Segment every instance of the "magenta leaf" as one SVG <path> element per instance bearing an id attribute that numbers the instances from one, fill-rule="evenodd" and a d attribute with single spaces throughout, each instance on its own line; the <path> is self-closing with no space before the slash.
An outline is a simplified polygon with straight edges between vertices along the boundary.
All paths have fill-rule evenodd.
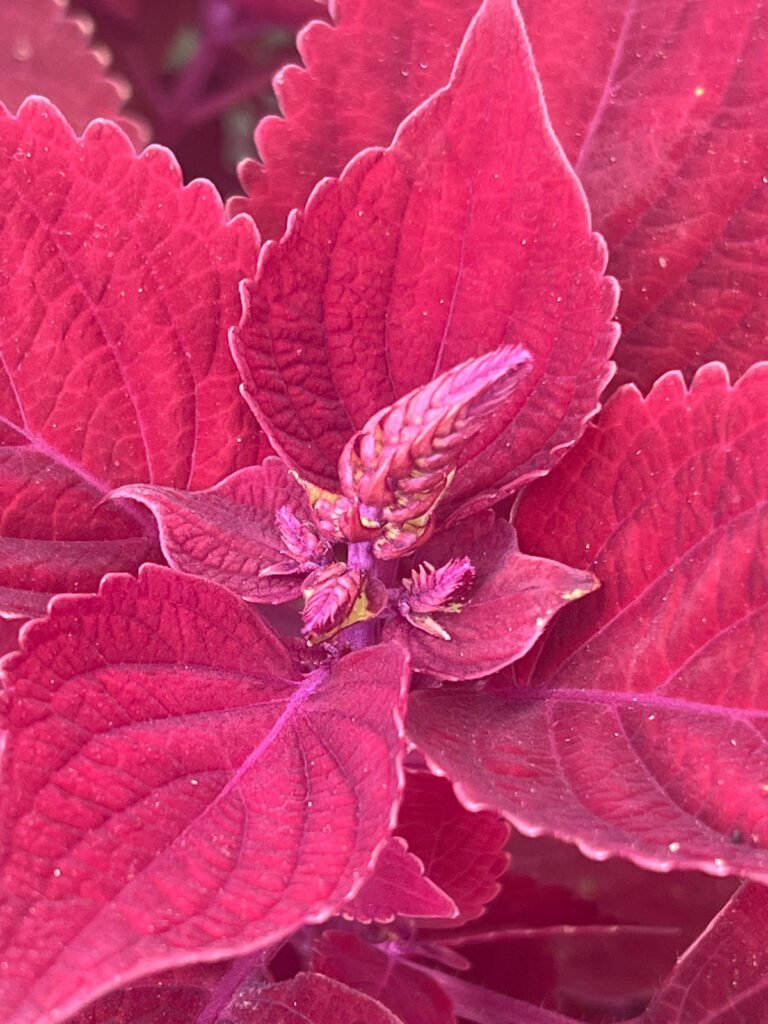
<path id="1" fill-rule="evenodd" d="M 293 979 L 253 991 L 231 1006 L 227 1017 L 234 1024 L 363 1024 L 407 1024 L 378 1001 L 352 987 L 319 973 L 301 972 Z"/>
<path id="2" fill-rule="evenodd" d="M 52 591 L 94 589 L 105 568 L 134 571 L 142 560 L 158 556 L 152 520 L 134 505 L 99 504 L 115 486 L 140 481 L 193 489 L 212 485 L 228 472 L 255 461 L 260 452 L 255 427 L 237 392 L 236 372 L 227 349 L 226 331 L 236 317 L 238 280 L 253 271 L 258 240 L 245 218 L 226 225 L 215 190 L 201 181 L 182 189 L 178 167 L 170 153 L 153 147 L 137 158 L 124 135 L 110 123 L 96 122 L 78 141 L 52 105 L 34 99 L 23 106 L 17 117 L 0 118 L 0 180 L 5 201 L 0 228 L 0 517 L 2 585 L 12 591 L 2 607 L 18 614 L 42 614 Z M 39 545 L 25 555 L 26 541 Z"/>
<path id="3" fill-rule="evenodd" d="M 421 859 L 428 877 L 454 900 L 460 912 L 452 921 L 429 922 L 430 927 L 457 927 L 480 916 L 486 906 L 499 892 L 498 878 L 507 866 L 508 859 L 504 851 L 510 828 L 496 815 L 485 811 L 474 813 L 468 811 L 457 801 L 449 781 L 428 774 L 411 772 L 407 775 L 405 792 L 398 816 L 397 833 L 406 839 L 410 851 Z"/>
<path id="4" fill-rule="evenodd" d="M 545 831 L 576 842 L 587 855 L 620 854 L 650 868 L 685 867 L 768 880 L 768 820 L 765 815 L 767 688 L 762 655 L 768 620 L 768 563 L 765 541 L 768 482 L 768 364 L 757 365 L 732 388 L 720 363 L 700 370 L 689 392 L 678 373 L 661 378 L 646 401 L 632 387 L 618 393 L 578 447 L 545 481 L 537 481 L 524 495 L 516 521 L 524 547 L 589 568 L 603 582 L 600 590 L 562 612 L 555 626 L 529 656 L 482 694 L 465 687 L 414 693 L 409 734 L 438 768 L 456 782 L 463 802 L 499 809 L 527 835 Z"/>
<path id="5" fill-rule="evenodd" d="M 420 859 L 410 852 L 404 839 L 396 836 L 390 839 L 380 853 L 373 873 L 358 893 L 343 909 L 343 915 L 364 923 L 375 921 L 383 923 L 391 922 L 397 915 L 426 918 L 453 918 L 457 916 L 456 904 L 433 881 L 424 876 L 424 866 Z"/>
<path id="6" fill-rule="evenodd" d="M 278 458 L 268 458 L 262 466 L 240 470 L 206 491 L 192 492 L 143 484 L 128 485 L 113 493 L 112 497 L 131 498 L 146 505 L 157 518 L 163 554 L 173 568 L 220 584 L 247 600 L 265 603 L 281 603 L 301 596 L 303 576 L 317 566 L 302 561 L 298 552 L 293 556 L 280 529 L 278 519 L 292 513 L 301 523 L 309 520 L 311 515 L 306 496 Z M 320 558 L 324 551 L 315 552 Z"/>
<path id="7" fill-rule="evenodd" d="M 761 0 L 732 4 L 714 0 L 677 0 L 652 6 L 616 0 L 594 4 L 587 0 L 520 0 L 553 124 L 588 194 L 596 228 L 606 237 L 611 255 L 609 269 L 621 282 L 622 339 L 616 351 L 620 380 L 633 380 L 646 390 L 666 370 L 681 368 L 688 378 L 708 360 L 723 359 L 733 374 L 742 374 L 754 361 L 768 357 L 765 323 L 768 316 L 768 265 L 764 224 L 768 208 L 768 191 L 764 178 L 768 161 L 768 11 Z"/>
<path id="8" fill-rule="evenodd" d="M 438 983 L 398 954 L 365 942 L 356 934 L 330 930 L 325 932 L 315 947 L 312 966 L 320 972 L 335 978 L 381 1002 L 406 1024 L 456 1024 L 451 1001 Z"/>
<path id="9" fill-rule="evenodd" d="M 583 196 L 549 128 L 524 30 L 515 9 L 503 0 L 486 0 L 466 36 L 449 86 L 432 97 L 403 124 L 389 150 L 367 150 L 350 164 L 340 179 L 320 184 L 281 242 L 265 246 L 256 281 L 243 285 L 244 314 L 233 336 L 233 351 L 243 376 L 246 397 L 274 445 L 304 479 L 326 490 L 339 492 L 338 459 L 351 436 L 372 417 L 401 397 L 464 360 L 519 342 L 531 355 L 531 368 L 500 416 L 478 432 L 464 449 L 449 493 L 450 508 L 484 507 L 526 479 L 547 471 L 581 433 L 610 374 L 609 359 L 617 331 L 610 321 L 616 298 L 614 284 L 602 276 L 606 257 L 602 243 L 591 231 Z"/>
<path id="10" fill-rule="evenodd" d="M 47 620 L 27 626 L 23 652 L 5 658 L 9 735 L 3 764 L 6 799 L 3 821 L 0 996 L 8 1024 L 50 1024 L 99 995 L 146 973 L 204 958 L 231 956 L 269 944 L 307 921 L 325 920 L 358 889 L 390 831 L 401 789 L 401 721 L 408 675 L 403 650 L 391 645 L 354 653 L 299 680 L 281 640 L 242 601 L 215 585 L 156 566 L 146 566 L 139 577 L 107 576 L 97 597 L 56 597 Z"/>
<path id="11" fill-rule="evenodd" d="M 429 616 L 450 639 L 435 635 L 397 615 L 385 628 L 384 635 L 408 646 L 412 656 L 414 669 L 449 680 L 470 679 L 489 674 L 523 656 L 532 646 L 554 614 L 566 604 L 587 594 L 596 587 L 595 578 L 588 572 L 545 559 L 533 557 L 520 553 L 514 527 L 490 512 L 473 517 L 437 534 L 418 554 L 431 565 L 441 566 L 457 551 L 467 556 L 475 571 L 475 582 L 458 611 L 433 613 Z M 407 592 L 401 600 L 408 601 Z"/>
<path id="12" fill-rule="evenodd" d="M 768 890 L 763 886 L 745 883 L 709 927 L 681 959 L 648 1008 L 637 1020 L 637 1024 L 695 1024 L 704 1019 L 710 1024 L 735 1024 L 740 1021 L 760 1020 L 764 1016 L 768 989 L 768 967 L 766 952 L 768 945 Z"/>
<path id="13" fill-rule="evenodd" d="M 103 49 L 90 48 L 90 26 L 87 19 L 67 14 L 64 5 L 54 0 L 4 0 L 0 8 L 0 101 L 14 112 L 29 95 L 44 95 L 57 105 L 77 133 L 83 132 L 90 121 L 98 117 L 108 118 L 118 123 L 138 147 L 147 142 L 147 129 L 132 118 L 121 116 L 121 110 L 131 91 L 127 83 L 105 72 L 110 59 Z"/>
<path id="14" fill-rule="evenodd" d="M 388 145 L 401 121 L 426 98 L 447 83 L 458 47 L 478 4 L 476 0 L 418 0 L 406 6 L 398 2 L 377 3 L 372 0 L 342 0 L 332 6 L 333 27 L 315 20 L 298 36 L 298 48 L 307 68 L 290 65 L 278 73 L 273 84 L 285 118 L 267 117 L 259 123 L 254 139 L 263 163 L 248 158 L 238 168 L 247 197 L 234 197 L 227 206 L 231 213 L 247 212 L 254 217 L 264 237 L 275 238 L 282 235 L 290 209 L 303 206 L 316 183 L 326 176 L 336 176 L 359 151 L 371 145 Z"/>

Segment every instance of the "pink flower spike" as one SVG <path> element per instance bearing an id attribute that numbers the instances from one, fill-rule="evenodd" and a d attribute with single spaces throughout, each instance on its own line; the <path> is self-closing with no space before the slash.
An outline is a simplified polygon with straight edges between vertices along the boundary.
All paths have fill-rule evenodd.
<path id="1" fill-rule="evenodd" d="M 503 346 L 485 355 L 465 361 L 377 413 L 346 445 L 339 460 L 339 475 L 344 495 L 366 506 L 367 516 L 378 513 L 377 520 L 386 533 L 375 550 L 380 559 L 402 555 L 401 533 L 410 533 L 408 550 L 426 533 L 429 518 L 455 473 L 462 447 L 507 401 L 531 363 L 529 354 L 519 346 Z"/>

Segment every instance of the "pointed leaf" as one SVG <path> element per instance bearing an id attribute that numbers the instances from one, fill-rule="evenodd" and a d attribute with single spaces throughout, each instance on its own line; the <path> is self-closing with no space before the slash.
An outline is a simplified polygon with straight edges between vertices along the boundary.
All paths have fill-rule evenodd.
<path id="1" fill-rule="evenodd" d="M 3 814 L 0 996 L 8 1024 L 46 1024 L 70 1014 L 99 994 L 152 971 L 205 958 L 242 953 L 274 941 L 304 922 L 326 918 L 357 890 L 389 832 L 399 798 L 402 748 L 399 731 L 408 672 L 401 649 L 383 646 L 351 655 L 299 681 L 279 640 L 245 604 L 223 589 L 160 567 L 146 566 L 139 580 L 108 575 L 98 596 L 55 598 L 49 619 L 27 627 L 23 653 L 5 658 L 9 735 L 5 753 L 3 786 L 7 796 Z"/>
<path id="2" fill-rule="evenodd" d="M 764 1015 L 768 993 L 768 890 L 763 886 L 745 883 L 707 930 L 682 958 L 649 1007 L 637 1020 L 637 1024 L 696 1024 L 704 1018 L 710 1024 L 736 1024 L 741 1021 L 761 1020 Z"/>
<path id="3" fill-rule="evenodd" d="M 588 194 L 596 228 L 605 235 L 611 256 L 609 269 L 621 282 L 622 339 L 616 351 L 620 381 L 633 380 L 646 390 L 666 370 L 681 368 L 689 380 L 698 367 L 714 358 L 724 360 L 734 374 L 742 374 L 754 361 L 767 358 L 768 279 L 767 236 L 768 190 L 765 178 L 768 161 L 768 9 L 762 0 L 733 4 L 715 0 L 676 0 L 655 4 L 610 0 L 595 4 L 588 0 L 520 0 L 553 124 Z"/>
<path id="4" fill-rule="evenodd" d="M 526 491 L 516 520 L 522 543 L 530 550 L 589 567 L 602 582 L 600 590 L 563 611 L 551 631 L 511 676 L 479 695 L 468 687 L 414 694 L 410 734 L 438 768 L 457 782 L 464 802 L 499 809 L 527 835 L 547 831 L 576 842 L 587 855 L 623 854 L 642 866 L 661 869 L 686 867 L 768 880 L 768 819 L 765 814 L 768 759 L 765 725 L 768 710 L 763 639 L 768 629 L 768 557 L 765 540 L 768 523 L 768 364 L 759 364 L 731 388 L 720 363 L 700 370 L 689 392 L 677 373 L 662 378 L 645 402 L 633 388 L 620 391 L 561 468 Z"/>
<path id="5" fill-rule="evenodd" d="M 457 613 L 435 612 L 430 616 L 451 639 L 433 635 L 397 616 L 385 627 L 384 636 L 407 645 L 412 655 L 414 669 L 451 680 L 476 678 L 493 672 L 521 657 L 531 648 L 557 610 L 595 589 L 596 582 L 592 574 L 557 562 L 525 555 L 520 552 L 514 527 L 489 511 L 438 533 L 418 554 L 431 564 L 441 566 L 454 554 L 467 555 L 475 571 L 475 581 L 464 604 Z"/>
<path id="6" fill-rule="evenodd" d="M 448 781 L 425 773 L 409 773 L 406 777 L 406 786 L 398 817 L 397 833 L 407 840 L 410 851 L 422 860 L 427 876 L 456 902 L 460 912 L 453 920 L 440 922 L 429 921 L 429 927 L 457 927 L 480 916 L 499 891 L 498 879 L 509 861 L 504 851 L 510 828 L 498 816 L 488 812 L 470 813 L 458 802 Z"/>
<path id="7" fill-rule="evenodd" d="M 5 0 L 0 6 L 0 101 L 14 112 L 29 95 L 43 95 L 55 103 L 77 133 L 83 132 L 90 121 L 98 117 L 109 118 L 120 125 L 137 147 L 147 143 L 147 128 L 132 118 L 121 116 L 121 109 L 131 94 L 127 82 L 105 73 L 111 59 L 104 49 L 90 47 L 90 24 L 87 18 L 67 14 L 65 5 L 54 0 Z"/>
<path id="8" fill-rule="evenodd" d="M 130 498 L 146 505 L 156 517 L 163 553 L 170 566 L 178 570 L 220 584 L 247 600 L 266 603 L 279 603 L 300 597 L 305 571 L 286 554 L 276 520 L 278 510 L 288 507 L 302 522 L 310 521 L 311 513 L 304 493 L 279 459 L 269 458 L 260 466 L 240 470 L 206 491 L 192 492 L 143 484 L 128 485 L 113 493 L 112 497 Z M 285 563 L 286 574 L 260 574 L 279 563 Z"/>
<path id="9" fill-rule="evenodd" d="M 422 101 L 447 83 L 459 44 L 478 5 L 477 0 L 418 0 L 405 6 L 398 0 L 341 0 L 332 6 L 333 27 L 316 20 L 299 34 L 297 45 L 306 68 L 291 65 L 278 72 L 273 85 L 285 118 L 269 116 L 260 122 L 254 138 L 263 164 L 248 158 L 237 168 L 248 198 L 236 197 L 228 202 L 229 213 L 247 212 L 254 217 L 264 238 L 278 238 L 284 231 L 289 210 L 303 206 L 313 188 L 323 177 L 337 175 L 360 150 L 372 145 L 388 146 L 400 122 Z"/>
<path id="10" fill-rule="evenodd" d="M 456 904 L 433 881 L 424 876 L 424 866 L 420 859 L 410 852 L 404 839 L 393 836 L 381 851 L 373 873 L 353 900 L 343 907 L 343 915 L 367 924 L 373 921 L 384 923 L 391 922 L 397 915 L 427 918 L 454 918 L 457 913 Z"/>
<path id="11" fill-rule="evenodd" d="M 243 285 L 244 315 L 233 337 L 233 350 L 244 379 L 246 396 L 275 446 L 304 478 L 327 490 L 339 492 L 337 461 L 350 436 L 380 410 L 459 362 L 517 342 L 532 354 L 532 367 L 506 410 L 468 443 L 451 487 L 450 506 L 488 505 L 527 477 L 545 472 L 581 432 L 610 373 L 608 360 L 615 340 L 613 284 L 602 276 L 606 256 L 601 241 L 591 233 L 584 198 L 549 128 L 521 21 L 507 0 L 486 0 L 466 37 L 449 87 L 433 96 L 403 124 L 390 150 L 368 150 L 353 161 L 339 180 L 322 183 L 281 242 L 264 247 L 257 280 Z"/>
<path id="12" fill-rule="evenodd" d="M 178 167 L 169 152 L 153 147 L 137 158 L 122 132 L 110 124 L 96 121 L 79 141 L 52 106 L 40 99 L 26 102 L 16 118 L 0 117 L 0 182 L 5 200 L 0 232 L 0 533 L 7 541 L 0 562 L 4 586 L 20 591 L 5 609 L 25 614 L 42 613 L 50 592 L 94 588 L 105 568 L 134 570 L 141 560 L 154 556 L 154 525 L 136 506 L 98 505 L 115 486 L 142 481 L 194 489 L 211 485 L 232 470 L 257 460 L 259 443 L 237 391 L 236 372 L 226 347 L 226 331 L 236 317 L 237 281 L 254 269 L 257 239 L 245 218 L 226 225 L 216 192 L 202 181 L 182 189 Z M 18 541 L 43 542 L 42 549 L 26 557 Z"/>

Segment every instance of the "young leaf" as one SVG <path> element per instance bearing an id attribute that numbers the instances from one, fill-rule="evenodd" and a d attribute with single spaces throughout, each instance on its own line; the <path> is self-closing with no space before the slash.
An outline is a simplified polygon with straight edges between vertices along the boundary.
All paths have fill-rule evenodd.
<path id="1" fill-rule="evenodd" d="M 678 373 L 664 376 L 645 401 L 632 387 L 619 392 L 579 446 L 546 481 L 537 482 L 525 493 L 516 521 L 525 548 L 590 569 L 603 582 L 600 590 L 562 612 L 553 629 L 511 675 L 479 695 L 469 687 L 414 693 L 409 734 L 437 767 L 456 781 L 461 798 L 470 806 L 494 806 L 528 834 L 546 831 L 575 842 L 593 857 L 619 853 L 650 869 L 695 868 L 718 875 L 734 873 L 768 881 L 768 820 L 765 815 L 768 750 L 763 734 L 768 701 L 762 655 L 768 622 L 768 573 L 766 495 L 768 491 L 768 364 L 757 365 L 732 388 L 722 365 L 712 364 L 699 371 L 689 392 Z"/>
<path id="2" fill-rule="evenodd" d="M 405 840 L 396 836 L 390 839 L 380 853 L 373 873 L 356 896 L 341 909 L 344 916 L 365 923 L 373 921 L 384 923 L 391 922 L 397 916 L 453 919 L 457 914 L 457 908 L 453 900 L 425 875 L 422 861 L 408 850 Z"/>
<path id="3" fill-rule="evenodd" d="M 262 162 L 247 158 L 237 168 L 247 197 L 233 197 L 228 204 L 228 213 L 247 212 L 254 218 L 265 239 L 282 236 L 290 209 L 303 206 L 313 188 L 324 176 L 336 176 L 359 151 L 371 145 L 387 146 L 402 120 L 421 102 L 447 83 L 459 44 L 478 5 L 477 0 L 417 0 L 405 6 L 398 0 L 342 0 L 331 7 L 332 26 L 315 20 L 300 33 L 296 43 L 306 68 L 291 65 L 280 70 L 273 83 L 284 117 L 265 117 L 256 128 L 255 141 Z"/>
<path id="4" fill-rule="evenodd" d="M 429 616 L 450 638 L 433 635 L 398 615 L 385 627 L 384 636 L 407 645 L 411 653 L 414 669 L 450 680 L 477 678 L 495 671 L 524 655 L 533 645 L 555 613 L 566 604 L 591 592 L 598 585 L 595 577 L 588 572 L 545 559 L 532 557 L 520 552 L 514 527 L 488 511 L 437 533 L 418 554 L 431 565 L 442 566 L 456 551 L 466 555 L 475 571 L 474 583 L 458 611 L 436 611 Z"/>
<path id="5" fill-rule="evenodd" d="M 622 339 L 616 351 L 620 381 L 632 380 L 645 390 L 665 371 L 680 368 L 689 380 L 697 368 L 710 360 L 723 359 L 732 374 L 742 374 L 754 361 L 768 357 L 765 326 L 768 315 L 768 262 L 766 252 L 768 137 L 768 11 L 761 0 L 735 4 L 714 0 L 674 0 L 661 4 L 636 4 L 623 0 L 546 0 L 520 0 L 553 125 L 587 192 L 596 227 L 606 238 L 611 256 L 609 270 L 620 280 Z"/>
<path id="6" fill-rule="evenodd" d="M 156 566 L 146 566 L 138 581 L 126 576 L 107 576 L 98 596 L 55 598 L 49 619 L 27 626 L 22 653 L 5 658 L 8 739 L 3 764 L 2 876 L 0 994 L 7 1024 L 49 1024 L 71 1013 L 100 994 L 149 972 L 206 958 L 233 956 L 269 944 L 307 921 L 325 920 L 360 887 L 393 822 L 401 788 L 401 721 L 408 675 L 404 651 L 392 645 L 358 652 L 298 680 L 283 644 L 242 601 L 215 585 Z"/>
<path id="7" fill-rule="evenodd" d="M 173 568 L 220 584 L 249 601 L 272 603 L 289 601 L 301 595 L 303 576 L 313 569 L 292 558 L 279 529 L 277 518 L 281 510 L 288 510 L 302 522 L 310 521 L 311 515 L 305 494 L 278 458 L 269 458 L 260 466 L 240 470 L 206 491 L 192 492 L 143 484 L 128 485 L 112 493 L 112 498 L 130 498 L 143 503 L 154 513 L 158 524 L 163 554 Z"/>
<path id="8" fill-rule="evenodd" d="M 138 508 L 98 505 L 114 487 L 139 481 L 195 489 L 211 485 L 228 473 L 259 458 L 256 429 L 237 392 L 236 375 L 226 344 L 226 330 L 236 316 L 237 282 L 254 269 L 258 240 L 245 218 L 226 225 L 216 192 L 202 181 L 182 189 L 179 169 L 169 152 L 153 147 L 137 158 L 123 133 L 108 123 L 96 121 L 79 141 L 52 105 L 38 99 L 27 102 L 16 117 L 0 116 L 0 185 L 5 198 L 0 233 L 0 532 L 8 541 L 0 567 L 4 585 L 21 592 L 5 610 L 41 614 L 50 592 L 93 588 L 109 562 L 112 569 L 134 569 L 155 544 L 152 524 Z M 30 558 L 19 541 L 42 542 Z M 23 608 L 24 591 L 34 607 Z"/>
<path id="9" fill-rule="evenodd" d="M 256 281 L 243 284 L 244 317 L 233 335 L 233 351 L 244 380 L 245 395 L 275 446 L 304 479 L 328 491 L 339 492 L 338 459 L 350 437 L 380 410 L 462 361 L 518 342 L 532 355 L 532 367 L 503 414 L 477 433 L 463 450 L 448 499 L 464 513 L 490 503 L 528 477 L 545 472 L 580 435 L 610 374 L 609 358 L 617 333 L 610 321 L 617 296 L 613 284 L 603 277 L 606 252 L 591 230 L 583 196 L 550 131 L 522 23 L 508 0 L 485 0 L 465 39 L 449 86 L 429 99 L 402 125 L 390 149 L 365 151 L 350 164 L 340 179 L 321 184 L 281 242 L 265 245 Z"/>

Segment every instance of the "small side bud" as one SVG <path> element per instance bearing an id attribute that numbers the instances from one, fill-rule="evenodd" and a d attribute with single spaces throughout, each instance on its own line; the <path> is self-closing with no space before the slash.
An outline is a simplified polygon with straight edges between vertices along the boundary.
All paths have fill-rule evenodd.
<path id="1" fill-rule="evenodd" d="M 333 563 L 311 573 L 304 582 L 303 595 L 306 603 L 303 612 L 304 625 L 302 631 L 309 644 L 313 645 L 329 639 L 341 630 L 355 623 L 376 617 L 386 605 L 386 590 L 379 581 L 369 579 L 366 573 L 357 569 L 350 569 L 342 563 Z"/>
<path id="2" fill-rule="evenodd" d="M 403 590 L 399 592 L 396 602 L 397 609 L 410 624 L 433 636 L 450 641 L 450 634 L 431 617 L 432 613 L 455 613 L 460 611 L 468 596 L 475 578 L 475 570 L 467 556 L 451 560 L 437 569 L 430 562 L 424 562 L 412 571 L 410 579 L 403 580 Z"/>
<path id="3" fill-rule="evenodd" d="M 282 552 L 288 556 L 287 560 L 273 564 L 261 570 L 260 576 L 288 575 L 300 572 L 308 572 L 329 562 L 331 551 L 330 546 L 321 536 L 313 524 L 301 522 L 289 506 L 285 505 L 279 508 L 275 514 L 275 522 L 280 538 Z"/>

